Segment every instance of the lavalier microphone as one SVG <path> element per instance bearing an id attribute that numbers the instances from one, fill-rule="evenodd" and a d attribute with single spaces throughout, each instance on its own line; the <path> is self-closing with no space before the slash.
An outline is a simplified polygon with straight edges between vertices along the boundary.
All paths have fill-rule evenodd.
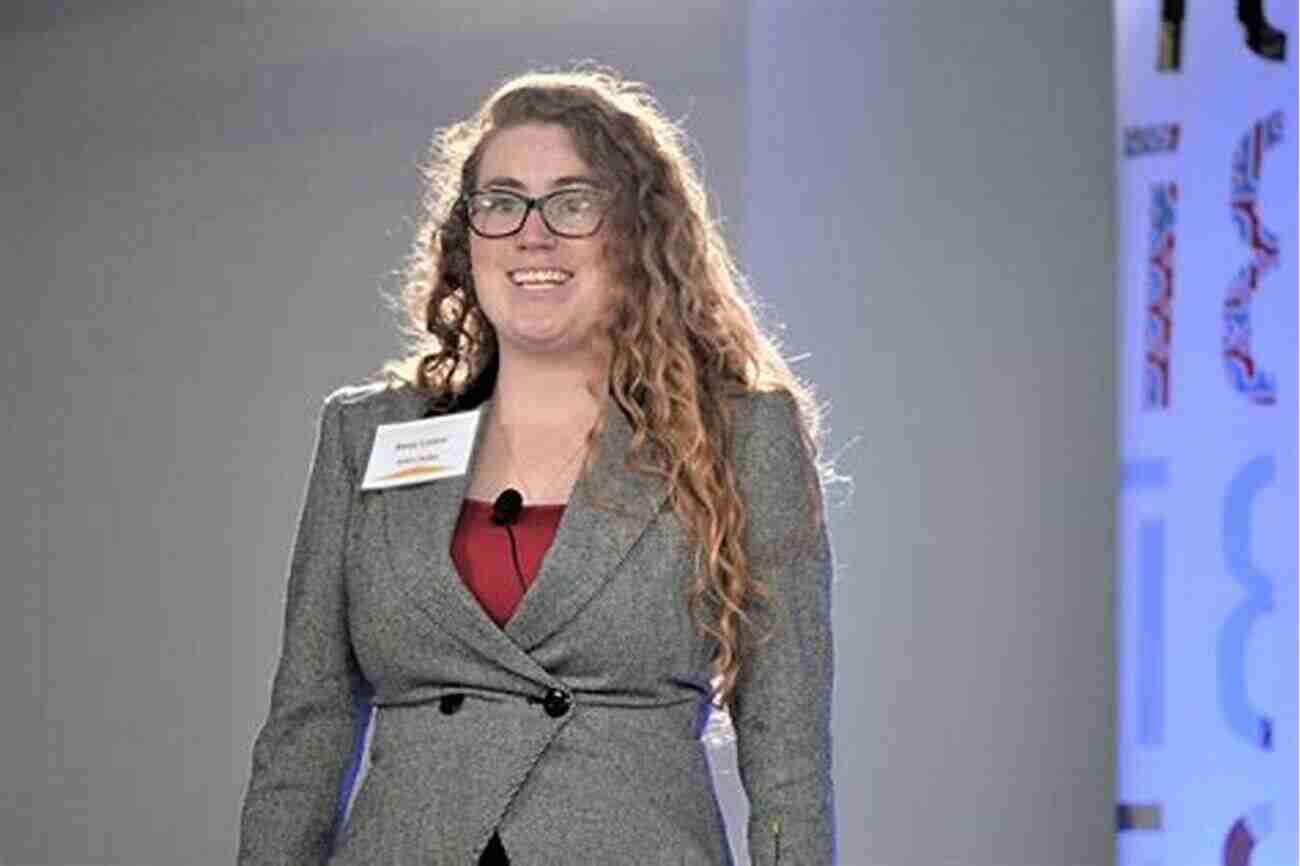
<path id="1" fill-rule="evenodd" d="M 514 488 L 507 488 L 499 494 L 494 503 L 491 519 L 494 524 L 501 526 L 510 526 L 518 520 L 523 504 L 522 494 Z"/>
<path id="2" fill-rule="evenodd" d="M 521 513 L 523 505 L 523 498 L 521 493 L 513 488 L 507 488 L 499 494 L 493 504 L 491 519 L 494 524 L 505 528 L 509 539 L 512 560 L 519 585 L 521 594 L 525 593 L 527 589 L 519 559 L 516 541 L 511 527 L 518 519 Z"/>

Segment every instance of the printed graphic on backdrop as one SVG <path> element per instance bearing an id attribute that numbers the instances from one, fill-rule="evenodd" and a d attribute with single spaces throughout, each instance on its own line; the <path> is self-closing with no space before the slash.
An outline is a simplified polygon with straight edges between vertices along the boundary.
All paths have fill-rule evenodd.
<path id="1" fill-rule="evenodd" d="M 1176 153 L 1181 132 L 1181 125 L 1175 121 L 1127 128 L 1124 134 L 1124 153 L 1127 158 L 1151 155 L 1172 154 Z"/>
<path id="2" fill-rule="evenodd" d="M 1297 690 L 1297 484 L 1299 427 L 1297 420 L 1297 205 L 1296 58 L 1286 47 L 1300 13 L 1294 0 L 1116 0 L 1119 242 L 1121 479 L 1117 531 L 1117 866 L 1297 866 L 1300 862 Z"/>
<path id="3" fill-rule="evenodd" d="M 1151 247 L 1148 262 L 1148 281 L 1145 336 L 1145 363 L 1143 397 L 1143 409 L 1162 409 L 1170 406 L 1170 369 L 1173 332 L 1174 256 L 1176 245 L 1176 223 L 1175 210 L 1179 189 L 1174 181 L 1153 185 L 1151 199 Z"/>
<path id="4" fill-rule="evenodd" d="M 1262 58 L 1280 62 L 1285 60 L 1287 39 L 1286 34 L 1269 23 L 1264 12 L 1262 0 L 1237 0 L 1237 11 L 1238 19 L 1246 31 L 1246 41 L 1249 49 Z"/>
<path id="5" fill-rule="evenodd" d="M 1230 828 L 1224 841 L 1222 861 L 1223 866 L 1251 866 L 1251 855 L 1257 842 L 1268 835 L 1272 827 L 1270 807 L 1265 804 L 1256 807 L 1236 820 Z"/>
<path id="6" fill-rule="evenodd" d="M 1223 558 L 1226 570 L 1239 586 L 1243 597 L 1228 615 L 1219 633 L 1217 646 L 1218 696 L 1223 718 L 1229 729 L 1246 742 L 1265 751 L 1271 751 L 1273 743 L 1273 720 L 1252 707 L 1248 696 L 1246 654 L 1250 632 L 1260 618 L 1272 612 L 1274 594 L 1272 578 L 1254 562 L 1250 548 L 1252 519 L 1257 497 L 1274 479 L 1274 459 L 1269 456 L 1260 456 L 1248 462 L 1229 483 L 1223 506 Z"/>
<path id="7" fill-rule="evenodd" d="M 1236 0 L 1237 18 L 1245 32 L 1245 44 L 1250 50 L 1263 59 L 1281 62 L 1285 60 L 1287 39 L 1286 33 L 1272 26 L 1267 19 L 1261 0 Z M 1177 72 L 1181 70 L 1183 61 L 1183 38 L 1186 19 L 1186 0 L 1161 0 L 1160 27 L 1155 68 L 1162 72 Z"/>
<path id="8" fill-rule="evenodd" d="M 1276 234 L 1261 223 L 1259 203 L 1263 159 L 1266 153 L 1283 139 L 1283 115 L 1278 111 L 1259 121 L 1242 137 L 1233 153 L 1231 171 L 1230 213 L 1238 235 L 1247 248 L 1247 262 L 1240 267 L 1227 289 L 1223 313 L 1224 330 L 1223 341 L 1224 360 L 1228 380 L 1234 389 L 1255 404 L 1272 405 L 1276 399 L 1276 382 L 1271 374 L 1261 369 L 1251 350 L 1252 321 L 1251 301 L 1265 275 L 1277 265 L 1279 254 L 1279 243 Z"/>

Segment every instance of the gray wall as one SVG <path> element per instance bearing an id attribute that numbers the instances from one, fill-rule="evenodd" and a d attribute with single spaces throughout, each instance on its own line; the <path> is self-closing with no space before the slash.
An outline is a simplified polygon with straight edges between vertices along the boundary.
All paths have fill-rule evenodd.
<path id="1" fill-rule="evenodd" d="M 1001 0 L 978 3 L 785 3 L 757 0 L 749 10 L 746 186 L 749 261 L 788 327 L 788 351 L 810 353 L 804 368 L 832 405 L 833 443 L 849 443 L 840 465 L 856 479 L 853 506 L 835 522 L 840 571 L 835 600 L 839 672 L 836 721 L 842 852 L 847 863 L 1006 866 L 1076 866 L 1112 860 L 1113 627 L 1111 618 L 1114 468 L 1113 87 L 1110 4 Z"/>
<path id="2" fill-rule="evenodd" d="M 791 352 L 812 352 L 802 368 L 833 404 L 831 450 L 861 436 L 838 461 L 858 490 L 832 517 L 841 575 L 835 598 L 839 671 L 836 724 L 842 863 L 1091 864 L 1109 861 L 1111 771 L 1110 479 L 1113 456 L 1110 13 L 1082 16 L 1069 4 L 872 4 L 796 14 L 784 5 L 721 0 L 689 4 L 480 3 L 314 0 L 230 4 L 117 2 L 17 4 L 0 8 L 0 76 L 19 122 L 0 139 L 0 331 L 5 357 L 4 476 L 14 492 L 1 514 L 0 685 L 5 695 L 0 864 L 218 864 L 232 861 L 238 802 L 278 643 L 283 573 L 320 397 L 369 372 L 398 349 L 380 293 L 407 247 L 418 192 L 415 168 L 433 126 L 466 113 L 497 78 L 525 67 L 595 57 L 649 83 L 699 142 L 709 183 Z M 726 753 L 718 759 L 727 811 L 743 813 Z"/>
<path id="3" fill-rule="evenodd" d="M 803 368 L 832 405 L 833 446 L 849 444 L 839 463 L 857 482 L 853 506 L 838 515 L 836 752 L 842 852 L 846 863 L 987 866 L 1078 866 L 1111 862 L 1113 701 L 1111 594 L 1115 436 L 1111 19 L 1108 4 L 1055 2 L 903 3 L 817 2 L 813 7 L 761 0 L 750 5 L 746 192 L 748 260 L 787 326 L 787 349 L 810 355 Z"/>

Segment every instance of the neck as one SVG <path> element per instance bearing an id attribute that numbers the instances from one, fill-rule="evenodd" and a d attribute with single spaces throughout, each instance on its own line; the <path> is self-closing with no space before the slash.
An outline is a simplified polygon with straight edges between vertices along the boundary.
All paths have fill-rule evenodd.
<path id="1" fill-rule="evenodd" d="M 607 376 L 602 364 L 594 358 L 569 358 L 540 359 L 503 352 L 493 397 L 493 414 L 499 423 L 507 427 L 562 427 L 590 424 L 598 412 L 606 390 Z"/>

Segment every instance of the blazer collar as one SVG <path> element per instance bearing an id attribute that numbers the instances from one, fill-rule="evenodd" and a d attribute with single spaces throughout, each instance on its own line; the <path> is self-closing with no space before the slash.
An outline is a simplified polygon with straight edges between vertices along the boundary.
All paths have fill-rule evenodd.
<path id="1" fill-rule="evenodd" d="M 598 438 L 594 464 L 579 478 L 536 579 L 502 630 L 484 612 L 455 569 L 450 554 L 451 541 L 471 474 L 383 491 L 387 551 L 397 580 L 410 602 L 442 628 L 504 666 L 531 679 L 551 679 L 527 653 L 567 624 L 599 591 L 664 504 L 667 493 L 662 479 L 628 469 L 626 462 L 632 439 L 632 427 L 611 397 L 605 405 L 605 425 Z M 470 466 L 475 465 L 492 409 L 491 401 L 484 402 Z"/>

